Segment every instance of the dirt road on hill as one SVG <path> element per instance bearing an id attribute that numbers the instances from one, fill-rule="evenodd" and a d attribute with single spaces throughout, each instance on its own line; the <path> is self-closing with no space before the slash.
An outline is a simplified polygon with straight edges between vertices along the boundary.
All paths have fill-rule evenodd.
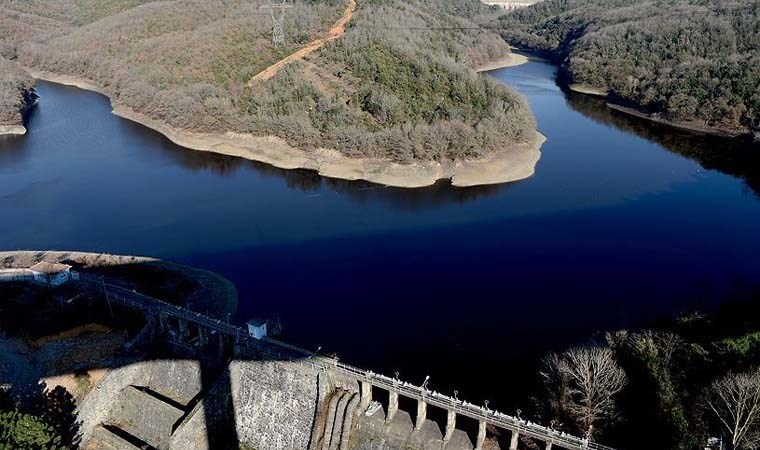
<path id="1" fill-rule="evenodd" d="M 342 17 L 331 27 L 327 36 L 313 41 L 254 76 L 248 83 L 250 85 L 257 81 L 266 81 L 273 77 L 288 64 L 302 59 L 316 51 L 328 42 L 335 40 L 344 34 L 347 25 L 351 19 L 356 8 L 356 0 L 349 0 L 349 4 Z"/>

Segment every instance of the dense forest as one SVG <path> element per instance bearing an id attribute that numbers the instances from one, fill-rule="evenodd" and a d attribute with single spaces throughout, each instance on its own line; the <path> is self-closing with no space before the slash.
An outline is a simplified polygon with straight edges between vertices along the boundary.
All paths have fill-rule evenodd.
<path id="1" fill-rule="evenodd" d="M 23 120 L 23 112 L 29 105 L 30 101 L 32 101 L 34 80 L 17 65 L 0 57 L 0 125 L 21 125 Z"/>
<path id="2" fill-rule="evenodd" d="M 613 102 L 636 107 L 671 122 L 680 122 L 734 134 L 754 133 L 755 139 L 760 139 L 760 2 L 745 0 L 548 0 L 501 17 L 500 22 L 503 36 L 514 45 L 544 54 L 560 63 L 565 81 L 587 85 L 609 91 L 609 97 Z"/>
<path id="3" fill-rule="evenodd" d="M 478 31 L 476 23 L 497 19 L 497 13 L 476 0 L 361 0 L 345 34 L 302 61 L 291 64 L 268 81 L 248 83 L 252 76 L 310 41 L 323 36 L 346 8 L 347 0 L 300 0 L 285 12 L 286 46 L 271 46 L 272 19 L 260 3 L 240 0 L 116 1 L 0 0 L 0 55 L 25 67 L 91 79 L 111 93 L 115 102 L 180 129 L 209 132 L 229 131 L 284 137 L 291 145 L 304 149 L 331 147 L 348 156 L 371 156 L 402 162 L 477 157 L 535 137 L 535 124 L 529 110 L 519 96 L 472 70 L 472 66 L 509 55 L 509 48 L 496 32 Z"/>

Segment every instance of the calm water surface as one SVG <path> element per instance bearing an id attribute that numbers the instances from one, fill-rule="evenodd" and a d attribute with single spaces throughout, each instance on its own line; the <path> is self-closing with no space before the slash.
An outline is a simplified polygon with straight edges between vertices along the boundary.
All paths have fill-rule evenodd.
<path id="1" fill-rule="evenodd" d="M 528 387 L 513 385 L 535 380 L 536 362 L 546 351 L 584 340 L 598 331 L 643 325 L 660 316 L 705 307 L 760 284 L 760 211 L 757 152 L 731 147 L 725 142 L 697 139 L 610 114 L 599 101 L 565 95 L 554 83 L 554 67 L 535 61 L 523 66 L 497 71 L 490 74 L 520 91 L 531 104 L 541 132 L 548 137 L 535 177 L 516 183 L 488 188 L 454 189 L 443 183 L 423 190 L 400 190 L 359 183 L 323 179 L 310 172 L 279 170 L 248 161 L 181 149 L 154 132 L 111 115 L 107 99 L 96 94 L 48 83 L 39 83 L 40 104 L 29 119 L 27 137 L 0 139 L 0 248 L 71 249 L 157 256 L 218 271 L 237 283 L 241 299 L 238 321 L 256 314 L 279 314 L 290 342 L 339 354 L 344 360 L 417 382 L 430 375 L 432 388 L 475 400 L 491 399 L 490 406 L 508 411 L 525 402 Z"/>

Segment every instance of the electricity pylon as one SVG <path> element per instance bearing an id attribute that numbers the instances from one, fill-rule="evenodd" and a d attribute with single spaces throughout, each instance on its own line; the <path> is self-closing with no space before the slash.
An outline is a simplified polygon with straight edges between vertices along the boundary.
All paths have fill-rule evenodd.
<path id="1" fill-rule="evenodd" d="M 280 46 L 285 44 L 285 38 L 283 24 L 284 26 L 284 12 L 285 8 L 289 8 L 292 6 L 285 4 L 286 0 L 269 0 L 269 4 L 262 6 L 262 7 L 270 10 L 273 25 L 272 42 L 274 46 Z"/>

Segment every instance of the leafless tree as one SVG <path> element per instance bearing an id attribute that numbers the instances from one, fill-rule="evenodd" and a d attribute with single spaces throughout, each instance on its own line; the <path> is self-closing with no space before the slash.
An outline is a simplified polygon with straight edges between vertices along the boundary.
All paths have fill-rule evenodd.
<path id="1" fill-rule="evenodd" d="M 705 397 L 707 405 L 716 417 L 721 426 L 731 438 L 732 448 L 739 450 L 760 448 L 760 369 L 754 369 L 745 373 L 729 374 L 714 381 L 707 389 Z"/>
<path id="2" fill-rule="evenodd" d="M 573 421 L 581 432 L 592 434 L 616 414 L 615 397 L 626 385 L 626 374 L 616 362 L 612 351 L 605 347 L 576 347 L 559 354 L 552 354 L 544 359 L 544 369 L 541 374 L 550 397 L 550 402 L 557 415 L 566 417 Z"/>

